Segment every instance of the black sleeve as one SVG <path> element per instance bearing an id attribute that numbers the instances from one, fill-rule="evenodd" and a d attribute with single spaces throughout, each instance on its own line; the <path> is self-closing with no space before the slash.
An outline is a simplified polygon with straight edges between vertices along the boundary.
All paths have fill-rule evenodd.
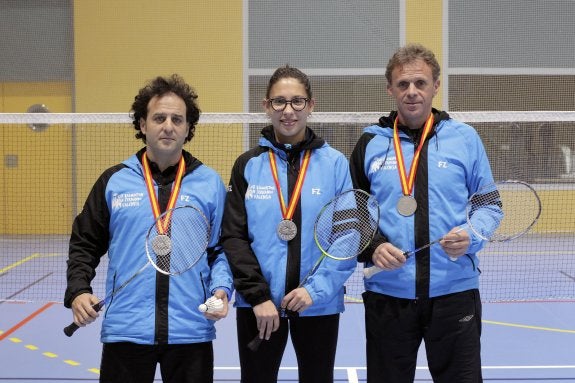
<path id="1" fill-rule="evenodd" d="M 368 144 L 374 136 L 373 134 L 363 133 L 360 137 L 355 146 L 350 157 L 350 172 L 354 188 L 363 190 L 368 193 L 370 193 L 370 182 L 366 175 L 364 170 L 365 162 L 365 151 Z"/>
<path id="2" fill-rule="evenodd" d="M 75 297 L 82 293 L 92 293 L 91 282 L 96 274 L 96 268 L 99 264 L 102 256 L 107 252 L 109 244 L 109 226 L 110 216 L 105 197 L 105 190 L 110 177 L 125 165 L 119 165 L 105 171 L 94 184 L 81 212 L 74 220 L 69 243 L 69 254 L 67 262 L 67 286 L 64 298 L 64 305 L 69 308 Z"/>
<path id="3" fill-rule="evenodd" d="M 365 151 L 368 144 L 374 136 L 373 134 L 363 133 L 356 144 L 350 158 L 350 172 L 354 188 L 363 190 L 366 192 L 371 194 L 371 184 L 365 172 Z M 364 262 L 371 261 L 372 254 L 379 245 L 388 241 L 387 238 L 378 230 L 373 239 L 369 245 L 357 258 L 357 262 Z"/>
<path id="4" fill-rule="evenodd" d="M 244 200 L 248 185 L 244 175 L 246 164 L 253 155 L 247 152 L 236 160 L 232 170 L 226 201 L 222 223 L 221 242 L 227 257 L 234 279 L 234 287 L 250 305 L 254 306 L 271 299 L 271 293 L 269 285 L 264 277 L 256 256 L 252 249 L 248 234 L 247 217 Z"/>

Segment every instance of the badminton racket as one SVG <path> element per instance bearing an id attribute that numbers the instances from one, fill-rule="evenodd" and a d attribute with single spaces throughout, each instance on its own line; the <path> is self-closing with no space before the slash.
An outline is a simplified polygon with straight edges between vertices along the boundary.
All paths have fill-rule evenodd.
<path id="1" fill-rule="evenodd" d="M 308 273 L 300 283 L 298 288 L 303 286 L 316 272 L 323 260 L 327 257 L 339 261 L 354 258 L 367 248 L 374 236 L 378 227 L 379 215 L 379 206 L 375 197 L 359 189 L 350 189 L 338 195 L 323 206 L 315 220 L 313 233 L 315 242 L 322 254 Z M 262 340 L 258 334 L 247 346 L 252 350 L 256 351 Z M 291 311 L 279 308 L 279 312 L 281 317 L 290 316 Z"/>
<path id="2" fill-rule="evenodd" d="M 490 242 L 506 242 L 520 237 L 530 231 L 539 219 L 542 209 L 541 201 L 535 189 L 526 182 L 515 180 L 506 180 L 489 184 L 482 187 L 469 198 L 466 207 L 466 224 L 455 232 L 458 232 L 467 228 L 481 239 Z M 442 237 L 416 249 L 404 252 L 404 256 L 408 258 L 421 250 L 429 247 L 443 240 Z M 375 265 L 364 269 L 364 277 L 369 278 L 383 270 Z"/>
<path id="3" fill-rule="evenodd" d="M 187 205 L 173 208 L 168 210 L 159 216 L 147 232 L 145 239 L 145 248 L 148 261 L 135 273 L 118 287 L 111 292 L 102 300 L 91 307 L 96 311 L 100 311 L 103 307 L 107 303 L 130 283 L 150 265 L 159 272 L 166 275 L 179 275 L 193 267 L 206 251 L 210 236 L 210 224 L 205 215 L 196 207 Z M 76 323 L 72 323 L 64 328 L 64 333 L 70 338 L 79 327 Z"/>

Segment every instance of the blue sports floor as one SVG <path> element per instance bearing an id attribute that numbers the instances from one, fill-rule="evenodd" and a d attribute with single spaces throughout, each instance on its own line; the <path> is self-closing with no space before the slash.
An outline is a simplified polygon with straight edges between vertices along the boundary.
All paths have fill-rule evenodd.
<path id="1" fill-rule="evenodd" d="M 500 297 L 508 297 L 524 303 L 484 303 L 483 316 L 482 357 L 485 382 L 575 382 L 575 279 L 573 237 L 569 235 L 555 235 L 545 239 L 528 235 L 519 240 L 488 249 L 482 253 L 482 298 L 486 302 L 501 301 Z M 26 237 L 0 237 L 0 383 L 67 382 L 97 382 L 101 347 L 99 340 L 99 321 L 81 329 L 70 339 L 61 330 L 72 321 L 71 312 L 60 303 L 45 303 L 61 301 L 65 284 L 65 265 L 68 238 L 64 236 L 48 236 L 32 241 Z M 365 382 L 364 327 L 363 304 L 352 303 L 346 305 L 346 311 L 341 318 L 338 353 L 336 359 L 336 377 L 338 382 Z M 235 311 L 231 308 L 229 317 L 217 323 L 218 334 L 215 344 L 215 377 L 217 382 L 239 382 L 239 364 L 236 350 Z M 280 381 L 288 382 L 298 381 L 294 352 L 289 344 L 280 373 Z M 419 357 L 416 382 L 431 382 L 423 349 Z M 100 287 L 96 286 L 96 295 L 104 297 L 101 287 L 105 272 L 96 275 Z M 359 285 L 351 277 L 348 292 L 353 297 L 358 295 L 351 287 Z M 105 258 L 99 268 L 105 270 L 107 265 Z"/>
<path id="2" fill-rule="evenodd" d="M 485 382 L 575 382 L 575 302 L 559 302 L 499 303 L 484 303 L 484 313 L 482 353 L 484 376 Z M 0 307 L 0 382 L 28 383 L 39 382 L 97 382 L 101 346 L 99 342 L 99 322 L 79 330 L 71 339 L 62 334 L 62 328 L 71 321 L 71 312 L 58 303 L 23 303 L 1 302 Z M 347 310 L 342 317 L 336 367 L 336 382 L 365 382 L 365 371 L 363 309 L 362 304 L 347 304 Z M 215 342 L 216 366 L 215 377 L 217 382 L 239 382 L 239 365 L 236 353 L 235 312 L 231 310 L 230 316 L 217 324 L 218 337 Z M 280 381 L 290 382 L 297 381 L 296 363 L 293 350 L 289 344 L 280 373 Z M 420 352 L 416 378 L 416 382 L 431 382 L 424 355 Z"/>

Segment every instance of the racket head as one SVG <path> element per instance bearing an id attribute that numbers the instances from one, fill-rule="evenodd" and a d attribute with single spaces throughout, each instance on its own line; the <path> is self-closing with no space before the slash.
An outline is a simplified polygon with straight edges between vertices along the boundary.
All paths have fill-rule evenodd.
<path id="1" fill-rule="evenodd" d="M 158 272 L 168 275 L 179 275 L 193 267 L 199 260 L 207 249 L 210 237 L 210 226 L 208 218 L 195 206 L 187 205 L 173 208 L 168 210 L 159 216 L 148 230 L 145 242 L 146 254 L 150 263 Z"/>
<path id="2" fill-rule="evenodd" d="M 505 242 L 519 237 L 530 231 L 537 222 L 541 214 L 542 208 L 541 201 L 535 189 L 527 183 L 519 180 L 503 180 L 482 187 L 470 197 L 466 208 L 467 222 L 470 229 L 482 239 L 492 242 Z"/>
<path id="3" fill-rule="evenodd" d="M 314 226 L 314 239 L 319 249 L 328 257 L 339 260 L 351 259 L 361 253 L 369 244 L 377 231 L 379 218 L 379 205 L 375 197 L 359 189 L 350 189 L 333 198 L 322 208 L 316 219 Z"/>

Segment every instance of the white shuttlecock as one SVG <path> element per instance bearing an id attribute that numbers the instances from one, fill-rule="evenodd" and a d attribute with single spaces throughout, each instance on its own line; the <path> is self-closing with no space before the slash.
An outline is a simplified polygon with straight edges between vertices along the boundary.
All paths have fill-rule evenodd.
<path id="1" fill-rule="evenodd" d="M 213 296 L 208 299 L 207 299 L 205 303 L 201 304 L 200 304 L 198 308 L 200 312 L 215 312 L 222 311 L 224 306 L 223 300 L 215 297 L 216 296 Z"/>

